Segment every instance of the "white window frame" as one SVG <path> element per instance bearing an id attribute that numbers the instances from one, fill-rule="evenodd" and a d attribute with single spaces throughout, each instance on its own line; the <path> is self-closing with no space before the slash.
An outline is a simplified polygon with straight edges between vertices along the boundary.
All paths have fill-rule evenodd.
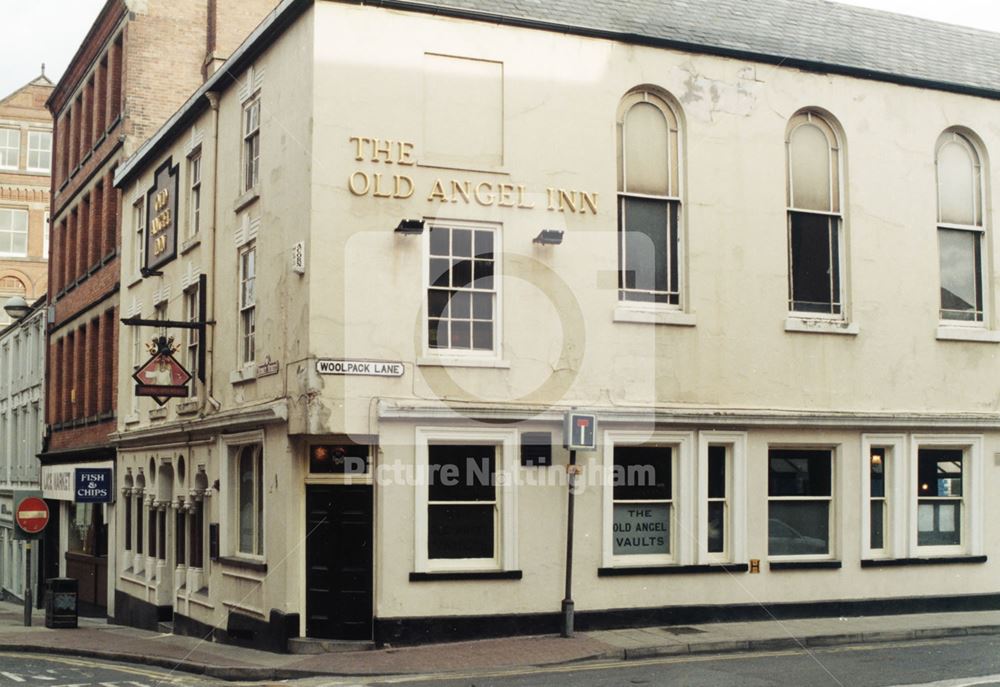
<path id="1" fill-rule="evenodd" d="M 241 109 L 241 156 L 240 193 L 249 193 L 258 187 L 259 178 L 261 111 L 261 101 L 259 91 L 245 102 Z"/>
<path id="2" fill-rule="evenodd" d="M 698 564 L 741 563 L 747 561 L 747 477 L 746 472 L 747 432 L 701 431 L 698 436 L 698 515 L 697 520 Z M 726 543 L 724 552 L 709 553 L 708 548 L 708 456 L 709 446 L 726 446 L 727 454 L 727 503 L 728 507 Z"/>
<path id="3" fill-rule="evenodd" d="M 845 189 L 845 147 L 838 128 L 829 116 L 812 109 L 807 109 L 797 113 L 790 119 L 785 137 L 786 187 L 786 251 L 788 296 L 786 300 L 787 318 L 792 319 L 837 322 L 846 322 L 850 320 L 849 312 L 848 257 L 845 252 L 847 247 L 846 234 L 846 210 L 844 205 Z M 838 293 L 831 295 L 839 306 L 839 312 L 831 313 L 795 309 L 793 294 L 794 268 L 792 254 L 793 215 L 809 215 L 826 218 L 836 222 L 838 266 Z M 837 160 L 830 170 L 830 204 L 838 210 L 823 211 L 796 207 L 794 203 L 794 180 L 792 174 L 792 137 L 795 130 L 805 125 L 816 126 L 827 136 L 825 129 L 829 129 L 829 134 L 833 139 L 830 150 L 835 151 Z M 814 119 L 819 120 L 821 125 L 814 124 Z"/>
<path id="4" fill-rule="evenodd" d="M 516 473 L 520 469 L 518 435 L 516 429 L 488 429 L 433 427 L 416 427 L 415 432 L 415 467 L 416 473 L 414 527 L 415 572 L 472 572 L 517 570 L 518 562 Z M 430 559 L 428 555 L 429 445 L 434 443 L 496 445 L 496 482 L 498 515 L 493 559 Z"/>
<path id="5" fill-rule="evenodd" d="M 266 449 L 264 432 L 260 430 L 220 436 L 222 462 L 223 488 L 219 490 L 221 520 L 226 524 L 219 528 L 220 548 L 222 555 L 257 562 L 266 562 L 268 548 L 267 525 L 269 514 L 268 501 Z M 261 464 L 261 478 L 264 482 L 262 489 L 263 501 L 261 509 L 262 516 L 260 526 L 264 528 L 262 540 L 262 550 L 260 554 L 253 554 L 239 551 L 239 463 L 238 459 L 241 448 L 251 445 L 260 446 Z"/>
<path id="6" fill-rule="evenodd" d="M 28 171 L 50 173 L 52 162 L 52 131 L 47 131 L 29 130 L 28 135 L 28 139 L 27 158 L 26 162 Z M 48 154 L 48 166 L 34 166 L 30 165 L 32 153 L 36 153 L 40 155 Z M 47 148 L 36 145 L 33 147 L 33 138 L 36 138 L 37 144 L 37 137 L 42 137 L 41 140 L 48 140 Z"/>
<path id="7" fill-rule="evenodd" d="M 200 344 L 199 329 L 191 328 L 186 331 L 185 342 L 185 364 L 192 377 L 189 396 L 197 396 L 198 358 L 198 352 Z M 200 301 L 199 294 L 201 284 L 197 281 L 183 292 L 184 306 L 184 319 L 189 322 L 197 322 L 202 316 L 199 310 Z"/>
<path id="8" fill-rule="evenodd" d="M 617 292 L 617 309 L 621 314 L 629 311 L 679 313 L 688 310 L 684 200 L 685 190 L 683 128 L 679 108 L 675 107 L 671 99 L 651 89 L 640 89 L 627 94 L 621 101 L 616 121 L 616 141 L 619 151 L 617 163 L 619 180 L 616 197 L 617 227 L 617 254 L 619 277 Z M 622 276 L 625 270 L 627 232 L 623 231 L 623 222 L 625 214 L 625 201 L 630 198 L 640 200 L 644 199 L 660 202 L 669 207 L 674 214 L 676 227 L 673 238 L 677 246 L 677 275 L 671 273 L 669 256 L 659 256 L 667 261 L 668 282 L 675 275 L 677 283 L 676 303 L 669 302 L 671 291 L 657 291 L 632 288 L 625 288 Z M 651 104 L 662 112 L 667 130 L 668 158 L 663 162 L 667 169 L 668 186 L 676 185 L 676 194 L 652 195 L 627 191 L 626 130 L 627 116 L 632 107 L 641 103 Z M 668 301 L 647 301 L 627 298 L 628 293 L 645 293 L 653 295 L 668 294 Z M 677 167 L 677 180 L 671 178 L 673 164 Z M 673 321 L 679 324 L 691 324 L 687 320 L 679 319 Z"/>
<path id="9" fill-rule="evenodd" d="M 25 249 L 23 253 L 14 251 L 4 251 L 0 250 L 0 257 L 27 257 L 29 253 L 30 225 L 30 215 L 27 209 L 12 207 L 0 207 L 0 212 L 10 212 L 10 229 L 4 230 L 12 235 L 15 233 L 13 228 L 15 214 L 23 215 L 25 229 L 23 233 L 25 238 Z"/>
<path id="10" fill-rule="evenodd" d="M 202 171 L 202 153 L 200 145 L 188 157 L 187 173 L 189 190 L 188 199 L 188 211 L 187 238 L 192 238 L 199 235 L 201 219 Z"/>
<path id="11" fill-rule="evenodd" d="M 605 430 L 603 440 L 603 461 L 604 477 L 602 519 L 602 566 L 606 568 L 619 568 L 694 564 L 698 542 L 693 541 L 699 528 L 694 527 L 697 499 L 689 496 L 696 493 L 694 487 L 695 471 L 694 460 L 695 432 L 656 432 L 629 430 Z M 674 514 L 670 534 L 671 552 L 666 554 L 615 555 L 613 538 L 614 508 L 614 448 L 616 444 L 669 446 L 671 450 L 672 470 L 672 509 Z"/>
<path id="12" fill-rule="evenodd" d="M 238 312 L 239 322 L 238 359 L 241 367 L 254 365 L 256 358 L 256 342 L 257 323 L 256 312 L 256 282 L 258 258 L 255 243 L 249 243 L 240 249 L 238 256 Z M 253 291 L 253 302 L 244 302 L 244 285 L 246 280 L 244 272 L 244 258 L 248 253 L 253 253 L 254 284 Z M 253 349 L 253 355 L 247 357 L 248 341 Z M 250 333 L 247 321 L 248 316 L 252 322 L 253 330 Z"/>
<path id="13" fill-rule="evenodd" d="M 967 320 L 943 317 L 940 299 L 938 296 L 938 313 L 939 327 L 945 328 L 986 329 L 989 324 L 992 296 L 989 277 L 990 252 L 988 238 L 986 219 L 987 190 L 984 169 L 984 156 L 972 137 L 960 130 L 950 129 L 942 133 L 938 140 L 935 150 L 935 189 L 936 211 L 935 236 L 938 248 L 938 286 L 942 287 L 940 269 L 940 235 L 942 230 L 964 232 L 974 236 L 980 257 L 980 263 L 977 278 L 978 296 L 981 302 L 982 310 L 976 313 L 979 319 Z M 941 216 L 941 183 L 938 160 L 941 149 L 948 143 L 948 139 L 953 139 L 961 145 L 968 148 L 972 156 L 978 183 L 979 205 L 973 208 L 974 223 L 969 225 L 944 222 Z"/>
<path id="14" fill-rule="evenodd" d="M 140 194 L 139 198 L 133 202 L 132 207 L 133 238 L 134 244 L 132 253 L 133 257 L 133 275 L 137 278 L 141 275 L 145 259 L 145 235 L 146 213 L 145 197 L 144 194 Z"/>
<path id="15" fill-rule="evenodd" d="M 20 168 L 20 151 L 21 133 L 20 129 L 7 126 L 0 126 L 0 134 L 4 139 L 0 145 L 0 151 L 4 151 L 5 154 L 9 154 L 10 150 L 14 149 L 14 165 L 0 163 L 0 169 L 9 170 L 15 170 Z M 12 133 L 14 135 L 15 143 L 14 147 L 10 146 L 9 138 Z M 4 155 L 0 155 L 0 160 L 3 160 Z"/>
<path id="16" fill-rule="evenodd" d="M 839 560 L 840 540 L 842 529 L 838 504 L 838 494 L 844 491 L 840 481 L 843 470 L 837 468 L 842 461 L 842 453 L 840 445 L 782 443 L 767 443 L 765 458 L 765 495 L 766 501 L 764 514 L 766 524 L 764 529 L 765 543 L 764 550 L 769 552 L 770 518 L 770 505 L 772 501 L 783 501 L 788 502 L 829 500 L 828 529 L 829 535 L 828 552 L 824 554 L 808 554 L 766 555 L 767 560 L 776 562 L 795 561 L 816 561 Z M 770 450 L 787 450 L 826 451 L 830 452 L 831 470 L 830 482 L 832 494 L 828 497 L 771 496 L 769 492 L 770 462 Z"/>
<path id="17" fill-rule="evenodd" d="M 901 434 L 863 434 L 861 442 L 860 468 L 861 542 L 861 559 L 889 559 L 906 556 L 907 544 L 907 511 L 909 484 L 907 437 Z M 884 472 L 886 508 L 883 532 L 883 549 L 872 549 L 870 543 L 871 518 L 870 513 L 871 492 L 870 471 L 870 457 L 872 448 L 885 448 Z"/>
<path id="18" fill-rule="evenodd" d="M 912 557 L 924 557 L 970 555 L 974 556 L 983 554 L 983 471 L 984 441 L 982 435 L 932 435 L 918 434 L 911 437 L 909 474 L 910 494 L 907 500 L 909 508 L 909 548 Z M 918 546 L 918 515 L 919 499 L 917 494 L 919 454 L 920 448 L 963 450 L 963 486 L 961 528 L 961 544 L 945 546 Z"/>
<path id="19" fill-rule="evenodd" d="M 422 235 L 422 302 L 423 306 L 421 335 L 423 356 L 421 362 L 435 362 L 449 364 L 477 363 L 503 365 L 502 353 L 503 273 L 502 225 L 498 223 L 439 219 L 427 218 L 425 222 L 425 230 Z M 492 230 L 494 235 L 494 281 L 493 286 L 494 298 L 493 345 L 492 350 L 433 348 L 429 347 L 429 332 L 430 246 L 430 231 L 435 225 L 446 229 Z"/>

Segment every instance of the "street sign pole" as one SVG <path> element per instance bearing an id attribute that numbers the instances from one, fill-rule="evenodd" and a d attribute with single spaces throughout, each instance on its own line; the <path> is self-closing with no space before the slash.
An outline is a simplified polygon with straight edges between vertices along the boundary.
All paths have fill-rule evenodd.
<path id="1" fill-rule="evenodd" d="M 574 602 L 572 596 L 573 546 L 576 467 L 576 450 L 570 450 L 568 473 L 568 488 L 567 535 L 565 577 L 565 594 L 562 603 L 562 637 L 568 638 L 573 636 L 574 630 Z"/>
<path id="2" fill-rule="evenodd" d="M 32 542 L 30 539 L 25 542 L 25 573 L 24 596 L 24 627 L 31 627 L 32 623 L 32 591 L 31 580 L 32 566 L 31 562 Z"/>
<path id="3" fill-rule="evenodd" d="M 577 475 L 576 450 L 596 451 L 596 415 L 570 411 L 565 413 L 563 427 L 563 446 L 569 450 L 568 481 L 566 562 L 565 567 L 565 592 L 562 604 L 562 636 L 568 638 L 574 635 L 574 605 L 572 590 L 575 496 Z"/>

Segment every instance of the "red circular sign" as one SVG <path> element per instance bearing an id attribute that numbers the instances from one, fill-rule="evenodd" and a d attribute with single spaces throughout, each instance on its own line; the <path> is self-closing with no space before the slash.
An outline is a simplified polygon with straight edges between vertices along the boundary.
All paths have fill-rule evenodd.
<path id="1" fill-rule="evenodd" d="M 20 528 L 25 532 L 29 534 L 36 534 L 42 531 L 46 526 L 49 520 L 49 509 L 44 500 L 38 497 L 29 497 L 20 502 L 15 513 L 15 519 Z"/>

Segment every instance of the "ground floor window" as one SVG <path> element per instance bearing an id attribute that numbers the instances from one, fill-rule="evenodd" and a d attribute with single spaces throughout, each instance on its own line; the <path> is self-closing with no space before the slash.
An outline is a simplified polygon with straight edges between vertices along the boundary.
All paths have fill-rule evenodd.
<path id="1" fill-rule="evenodd" d="M 240 447 L 236 459 L 238 502 L 238 553 L 263 556 L 263 458 L 261 444 L 251 444 Z"/>
<path id="2" fill-rule="evenodd" d="M 982 435 L 883 435 L 873 434 L 862 437 L 862 506 L 862 558 L 920 558 L 933 556 L 978 555 L 982 553 L 983 521 L 981 496 L 983 439 Z"/>
<path id="3" fill-rule="evenodd" d="M 917 473 L 918 477 L 917 494 L 917 546 L 958 546 L 962 545 L 963 499 L 963 472 L 964 452 L 960 449 L 932 448 L 919 448 L 917 456 Z"/>
<path id="4" fill-rule="evenodd" d="M 604 432 L 604 527 L 602 560 L 605 568 L 689 564 L 695 563 L 700 553 L 696 512 L 692 512 L 696 501 L 694 433 L 615 430 Z"/>
<path id="5" fill-rule="evenodd" d="M 440 570 L 485 570 L 512 569 L 516 567 L 515 518 L 515 487 L 507 474 L 517 463 L 517 432 L 510 430 L 463 431 L 463 429 L 417 429 L 417 471 L 416 528 L 417 572 Z"/>
<path id="6" fill-rule="evenodd" d="M 619 444 L 614 446 L 613 517 L 613 556 L 658 556 L 669 559 L 674 549 L 672 543 L 676 516 L 674 486 L 674 447 L 668 446 Z"/>
<path id="7" fill-rule="evenodd" d="M 832 551 L 831 542 L 833 494 L 833 451 L 829 449 L 771 448 L 768 454 L 768 555 L 773 556 L 829 556 Z"/>

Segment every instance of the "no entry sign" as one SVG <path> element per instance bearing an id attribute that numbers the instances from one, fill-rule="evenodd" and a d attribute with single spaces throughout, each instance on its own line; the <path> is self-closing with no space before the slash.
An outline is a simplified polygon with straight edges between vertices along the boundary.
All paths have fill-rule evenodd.
<path id="1" fill-rule="evenodd" d="M 21 530 L 28 534 L 37 534 L 45 528 L 49 520 L 49 509 L 44 500 L 38 497 L 30 497 L 21 501 L 18 505 L 15 512 L 15 519 Z"/>

